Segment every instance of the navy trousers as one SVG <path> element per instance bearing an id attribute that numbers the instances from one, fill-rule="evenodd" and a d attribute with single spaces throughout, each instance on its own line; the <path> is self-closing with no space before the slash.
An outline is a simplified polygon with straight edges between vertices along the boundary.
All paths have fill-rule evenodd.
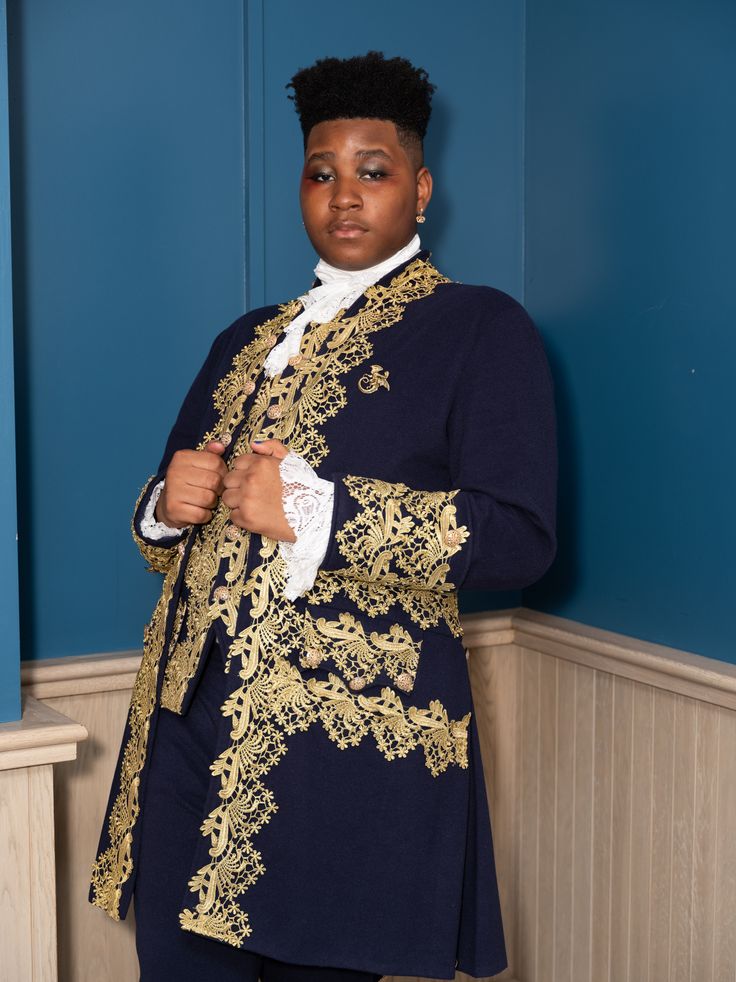
<path id="1" fill-rule="evenodd" d="M 214 644 L 187 715 L 181 717 L 165 709 L 160 712 L 153 750 L 148 765 L 150 769 L 141 821 L 141 845 L 134 896 L 137 953 L 140 965 L 140 982 L 157 982 L 170 977 L 180 982 L 274 982 L 377 982 L 381 975 L 349 969 L 291 964 L 241 949 L 181 929 L 178 916 L 184 891 L 183 877 L 187 875 L 203 815 L 210 766 L 212 762 L 220 705 L 224 701 L 226 679 L 221 649 Z"/>

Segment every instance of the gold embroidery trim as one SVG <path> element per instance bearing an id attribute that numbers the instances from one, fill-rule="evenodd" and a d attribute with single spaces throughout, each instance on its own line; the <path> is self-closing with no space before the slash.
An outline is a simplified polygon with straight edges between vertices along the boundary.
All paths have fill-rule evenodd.
<path id="1" fill-rule="evenodd" d="M 350 495 L 363 507 L 334 534 L 340 553 L 348 563 L 347 571 L 322 571 L 306 598 L 309 603 L 329 602 L 339 588 L 364 611 L 374 616 L 384 614 L 397 602 L 422 629 L 435 626 L 442 616 L 455 636 L 461 636 L 455 586 L 446 579 L 450 569 L 449 559 L 459 551 L 470 534 L 466 526 L 457 526 L 456 506 L 452 502 L 458 491 L 434 492 L 412 490 L 402 482 L 394 483 L 348 475 L 342 481 Z"/>
<path id="2" fill-rule="evenodd" d="M 286 736 L 320 721 L 330 739 L 341 749 L 358 746 L 370 732 L 386 760 L 406 757 L 410 751 L 421 746 L 429 772 L 436 777 L 453 764 L 467 769 L 467 730 L 471 714 L 453 722 L 440 702 L 434 699 L 426 709 L 403 705 L 400 696 L 389 687 L 382 688 L 380 696 L 369 697 L 351 692 L 342 679 L 329 672 L 327 680 L 305 677 L 285 656 L 300 645 L 304 626 L 296 623 L 293 606 L 282 598 L 286 566 L 278 551 L 278 543 L 263 536 L 260 555 L 264 562 L 253 571 L 247 583 L 255 619 L 233 642 L 242 660 L 241 685 L 222 705 L 224 715 L 231 718 L 231 742 L 210 768 L 220 779 L 220 804 L 207 816 L 201 831 L 210 841 L 211 861 L 200 868 L 188 884 L 197 897 L 197 905 L 180 912 L 181 928 L 239 947 L 254 930 L 237 899 L 266 871 L 262 856 L 251 840 L 278 808 L 272 793 L 260 780 L 287 752 Z M 346 635 L 325 620 L 322 638 L 338 642 L 329 652 L 339 662 L 341 645 L 362 637 L 351 622 L 342 622 Z M 353 651 L 341 653 L 349 660 L 361 657 Z"/>
<path id="3" fill-rule="evenodd" d="M 123 886 L 133 871 L 132 853 L 133 831 L 140 812 L 139 792 L 140 776 L 146 761 L 149 723 L 155 704 L 159 664 L 164 641 L 168 607 L 176 577 L 176 570 L 171 570 L 166 576 L 161 596 L 156 606 L 151 620 L 144 630 L 144 644 L 142 661 L 135 679 L 128 716 L 129 735 L 123 752 L 119 775 L 119 790 L 108 819 L 109 846 L 97 856 L 92 872 L 93 904 L 105 911 L 115 920 L 120 920 L 119 909 Z"/>
<path id="4" fill-rule="evenodd" d="M 295 608 L 283 598 L 283 567 L 274 541 L 262 536 L 261 563 L 244 581 L 250 535 L 235 535 L 222 504 L 194 541 L 185 576 L 190 595 L 176 613 L 177 642 L 168 661 L 161 704 L 179 711 L 211 621 L 220 617 L 233 638 L 229 658 L 241 658 L 240 686 L 222 706 L 224 715 L 233 717 L 232 743 L 212 767 L 221 778 L 223 803 L 210 815 L 202 830 L 211 837 L 213 862 L 202 868 L 189 885 L 200 895 L 196 910 L 181 913 L 183 927 L 239 945 L 250 932 L 247 917 L 235 900 L 265 869 L 250 839 L 270 818 L 277 805 L 259 779 L 286 753 L 284 735 L 304 730 L 317 718 L 340 748 L 357 745 L 369 731 L 388 760 L 422 746 L 429 770 L 436 776 L 452 763 L 467 768 L 467 727 L 471 714 L 452 722 L 439 702 L 433 701 L 428 709 L 404 708 L 399 696 L 386 687 L 377 698 L 353 694 L 339 677 L 330 674 L 328 681 L 305 680 L 283 655 L 300 645 L 305 623 L 295 616 Z M 278 334 L 300 309 L 298 301 L 284 306 L 273 320 L 256 328 L 256 339 L 239 354 L 214 395 L 221 421 L 199 444 L 224 436 L 228 444 L 243 418 L 246 397 L 255 392 L 255 399 L 233 455 L 248 451 L 255 436 L 280 438 L 316 467 L 330 451 L 317 427 L 347 404 L 346 390 L 338 377 L 370 358 L 374 350 L 368 336 L 399 321 L 407 304 L 431 294 L 439 283 L 450 282 L 430 264 L 416 259 L 386 287 L 375 285 L 366 292 L 366 303 L 355 316 L 312 328 L 303 339 L 303 356 L 293 376 L 263 379 L 256 393 L 255 381 Z M 118 920 L 122 887 L 132 873 L 132 833 L 139 814 L 138 787 L 146 756 L 149 720 L 154 706 L 159 663 L 165 638 L 166 615 L 178 569 L 179 551 L 173 548 L 143 555 L 162 562 L 167 574 L 161 596 L 145 634 L 144 655 L 134 688 L 129 715 L 130 732 L 120 769 L 120 787 L 109 818 L 110 846 L 96 860 L 93 872 L 94 903 Z M 221 559 L 228 559 L 225 595 L 209 597 Z M 235 637 L 237 613 L 245 596 L 251 601 L 251 623 Z M 356 593 L 352 582 L 330 574 L 327 593 Z M 437 616 L 453 616 L 453 594 L 436 594 Z M 360 584 L 373 599 L 378 585 Z M 266 415 L 272 405 L 278 406 L 278 415 Z M 389 586 L 387 607 L 395 601 Z M 135 536 L 140 548 L 152 549 Z"/>
<path id="5" fill-rule="evenodd" d="M 153 474 L 148 480 L 141 491 L 135 505 L 131 527 L 133 538 L 141 554 L 148 564 L 149 570 L 160 572 L 165 574 L 178 567 L 180 556 L 177 542 L 170 546 L 150 545 L 139 536 L 135 524 L 135 517 L 142 501 L 151 483 L 156 478 Z"/>
<path id="6" fill-rule="evenodd" d="M 242 422 L 248 391 L 254 398 L 231 456 L 249 452 L 251 439 L 277 437 L 316 468 L 330 452 L 318 427 L 347 405 L 347 390 L 339 378 L 371 357 L 374 349 L 369 336 L 398 322 L 408 304 L 432 294 L 438 285 L 449 281 L 430 264 L 417 259 L 385 286 L 369 287 L 364 305 L 355 315 L 345 318 L 343 310 L 327 325 L 312 325 L 302 339 L 301 358 L 292 374 L 267 378 L 262 374 L 264 359 L 301 306 L 297 300 L 281 308 L 277 316 L 256 328 L 256 338 L 234 357 L 232 370 L 220 381 L 213 398 L 221 419 L 201 440 L 200 448 L 216 437 L 233 433 Z M 235 637 L 237 617 L 244 591 L 244 575 L 250 538 L 247 532 L 238 539 L 229 520 L 229 510 L 220 502 L 210 522 L 200 530 L 192 546 L 185 575 L 188 608 L 182 631 L 168 658 L 162 691 L 161 705 L 180 713 L 187 688 L 196 671 L 206 634 L 215 618 L 222 621 L 229 636 Z M 223 601 L 211 595 L 221 560 L 228 560 L 224 580 L 229 595 Z M 446 611 L 453 617 L 452 602 L 444 598 L 424 602 L 423 609 L 436 605 L 435 624 Z M 344 584 L 334 577 L 329 582 L 332 596 Z M 277 418 L 267 415 L 271 408 L 278 407 Z M 322 572 L 314 583 L 319 590 Z"/>
<path id="7" fill-rule="evenodd" d="M 352 691 L 358 691 L 373 683 L 381 672 L 385 672 L 400 689 L 411 692 L 419 663 L 421 642 L 416 642 L 405 628 L 398 624 L 391 625 L 389 632 L 384 634 L 373 631 L 367 636 L 363 626 L 350 612 L 341 612 L 336 620 L 328 620 L 322 616 L 314 620 L 309 612 L 305 610 L 303 636 L 304 652 L 299 659 L 303 668 L 316 668 L 330 657 L 344 675 Z"/>

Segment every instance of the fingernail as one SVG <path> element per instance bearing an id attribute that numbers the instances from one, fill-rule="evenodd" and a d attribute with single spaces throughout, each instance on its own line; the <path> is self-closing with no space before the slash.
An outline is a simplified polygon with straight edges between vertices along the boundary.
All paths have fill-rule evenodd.
<path id="1" fill-rule="evenodd" d="M 265 442 L 264 440 L 256 440 L 252 441 L 259 444 Z"/>

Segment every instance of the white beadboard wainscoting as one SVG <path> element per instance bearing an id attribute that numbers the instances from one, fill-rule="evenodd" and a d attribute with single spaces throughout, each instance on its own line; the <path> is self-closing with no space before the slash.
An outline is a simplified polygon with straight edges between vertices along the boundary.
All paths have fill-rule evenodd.
<path id="1" fill-rule="evenodd" d="M 463 616 L 476 713 L 483 750 L 510 967 L 496 979 L 536 982 L 736 982 L 736 666 L 600 630 L 524 609 Z M 54 764 L 59 978 L 64 982 L 134 982 L 138 977 L 132 910 L 125 922 L 115 923 L 87 903 L 88 880 L 140 653 L 131 652 L 24 664 L 24 692 L 83 725 L 90 737 L 79 745 L 77 759 Z"/>

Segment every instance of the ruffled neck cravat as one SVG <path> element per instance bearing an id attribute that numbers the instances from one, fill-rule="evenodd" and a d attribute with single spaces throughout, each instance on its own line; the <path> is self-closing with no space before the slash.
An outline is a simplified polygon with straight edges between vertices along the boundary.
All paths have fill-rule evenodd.
<path id="1" fill-rule="evenodd" d="M 371 286 L 395 268 L 415 256 L 421 249 L 419 236 L 415 235 L 408 244 L 383 262 L 369 268 L 355 271 L 338 269 L 321 260 L 313 270 L 320 283 L 299 298 L 304 308 L 286 327 L 283 340 L 271 350 L 264 363 L 264 371 L 267 376 L 272 377 L 284 370 L 291 356 L 298 354 L 304 330 L 309 323 L 315 322 L 321 324 L 330 322 L 341 309 L 347 309 Z"/>

